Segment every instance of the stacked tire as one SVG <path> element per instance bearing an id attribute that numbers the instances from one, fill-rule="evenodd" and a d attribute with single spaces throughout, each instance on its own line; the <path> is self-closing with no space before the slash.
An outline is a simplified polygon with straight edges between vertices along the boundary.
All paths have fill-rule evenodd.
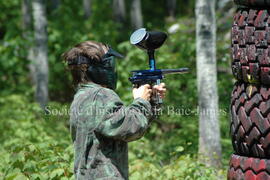
<path id="1" fill-rule="evenodd" d="M 237 80 L 232 93 L 231 104 L 231 130 L 232 143 L 235 153 L 231 156 L 230 167 L 228 173 L 228 180 L 252 179 L 263 180 L 270 180 L 270 0 L 233 0 L 239 6 L 234 19 L 232 30 L 232 71 L 234 76 Z"/>

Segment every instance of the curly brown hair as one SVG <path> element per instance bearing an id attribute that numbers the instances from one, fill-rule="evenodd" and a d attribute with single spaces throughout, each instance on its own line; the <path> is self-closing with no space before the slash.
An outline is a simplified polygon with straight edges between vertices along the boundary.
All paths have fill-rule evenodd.
<path id="1" fill-rule="evenodd" d="M 109 48 L 109 46 L 105 44 L 93 41 L 86 41 L 76 45 L 72 48 L 63 54 L 62 56 L 65 62 L 69 63 L 80 56 L 83 56 L 87 58 L 91 61 L 100 62 L 102 58 L 107 52 Z M 78 65 L 69 65 L 68 67 L 71 72 L 73 79 L 74 85 L 78 85 L 78 84 L 91 82 L 91 79 L 87 76 L 86 72 L 89 66 L 89 64 L 82 64 Z"/>

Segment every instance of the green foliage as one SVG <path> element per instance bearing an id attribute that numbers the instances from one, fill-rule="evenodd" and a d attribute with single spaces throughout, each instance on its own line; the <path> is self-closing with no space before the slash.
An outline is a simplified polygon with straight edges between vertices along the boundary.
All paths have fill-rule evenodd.
<path id="1" fill-rule="evenodd" d="M 185 180 L 208 180 L 225 179 L 226 174 L 224 170 L 215 170 L 217 169 L 207 167 L 197 161 L 195 157 L 190 157 L 190 155 L 184 155 L 186 156 L 181 156 L 173 161 L 174 162 L 161 168 L 161 167 L 154 164 L 148 163 L 142 160 L 137 159 L 131 162 L 131 166 L 130 171 L 131 175 L 130 179 L 135 180 L 143 179 L 148 180 L 154 179 L 161 180 L 167 179 L 174 180 L 178 179 Z"/>
<path id="2" fill-rule="evenodd" d="M 27 67 L 26 52 L 23 47 L 27 44 L 22 37 L 21 30 L 21 14 L 19 10 L 21 9 L 20 5 L 21 5 L 19 0 L 15 0 L 13 1 L 1 1 L 0 6 L 1 10 L 5 10 L 0 13 L 0 30 L 0 55 L 1 53 L 0 62 L 0 81 L 1 95 L 6 95 L 19 92 L 25 92 L 26 90 L 26 95 L 29 95 L 31 93 L 29 81 L 29 76 L 25 73 L 28 72 Z M 20 84 L 20 86 L 17 85 Z"/>
<path id="3" fill-rule="evenodd" d="M 52 116 L 44 115 L 37 104 L 29 102 L 23 96 L 13 95 L 6 98 L 0 98 L 1 109 L 0 114 L 1 127 L 0 128 L 1 143 L 0 154 L 2 161 L 0 165 L 0 176 L 9 179 L 59 179 L 59 177 L 64 177 L 61 179 L 67 179 L 73 176 L 72 166 L 73 158 L 73 150 L 70 139 L 68 135 L 69 133 L 65 124 L 67 120 L 68 116 Z"/>

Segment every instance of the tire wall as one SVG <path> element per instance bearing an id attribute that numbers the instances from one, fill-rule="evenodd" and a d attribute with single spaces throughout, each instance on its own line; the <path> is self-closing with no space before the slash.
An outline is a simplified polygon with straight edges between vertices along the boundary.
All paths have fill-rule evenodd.
<path id="1" fill-rule="evenodd" d="M 232 61 L 231 67 L 234 76 L 237 81 L 234 86 L 231 97 L 231 118 L 230 131 L 234 153 L 231 157 L 228 173 L 228 180 L 253 179 L 263 180 L 270 179 L 270 0 L 233 0 L 238 7 L 235 14 L 231 31 L 232 39 L 231 43 Z"/>

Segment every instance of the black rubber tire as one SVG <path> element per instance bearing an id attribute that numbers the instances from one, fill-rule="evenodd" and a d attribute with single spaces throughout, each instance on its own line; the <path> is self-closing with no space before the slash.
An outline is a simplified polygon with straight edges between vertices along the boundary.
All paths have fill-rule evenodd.
<path id="1" fill-rule="evenodd" d="M 270 0 L 234 0 L 235 4 L 248 7 L 256 7 L 260 8 L 258 7 L 263 8 L 270 7 Z"/>
<path id="2" fill-rule="evenodd" d="M 270 87 L 258 86 L 253 85 L 249 85 L 245 83 L 236 83 L 232 93 L 231 110 L 231 131 L 232 143 L 236 154 L 246 156 L 264 158 L 270 158 Z"/>
<path id="3" fill-rule="evenodd" d="M 263 159 L 248 157 L 240 156 L 233 154 L 231 157 L 230 163 L 230 167 L 228 171 L 227 179 L 230 180 L 270 180 L 270 160 L 268 159 Z"/>
<path id="4" fill-rule="evenodd" d="M 270 85 L 270 12 L 266 10 L 261 10 L 248 9 L 244 10 L 238 10 L 237 14 L 235 15 L 232 30 L 232 69 L 234 76 L 237 80 L 242 81 L 249 83 L 254 83 L 261 84 Z"/>

